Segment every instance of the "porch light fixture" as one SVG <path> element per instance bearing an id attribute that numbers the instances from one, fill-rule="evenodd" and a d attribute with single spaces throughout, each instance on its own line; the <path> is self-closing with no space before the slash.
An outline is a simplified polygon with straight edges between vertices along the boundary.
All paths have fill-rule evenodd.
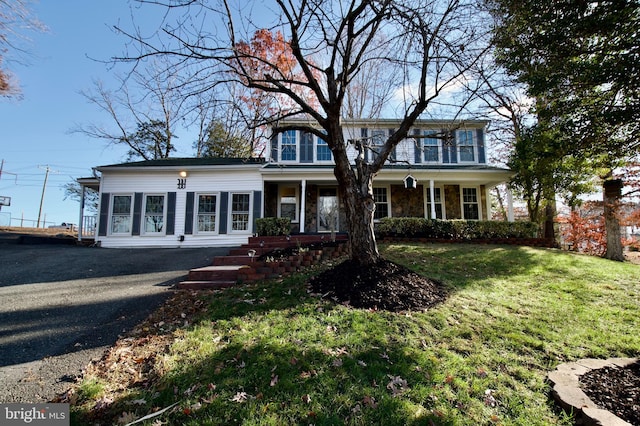
<path id="1" fill-rule="evenodd" d="M 185 178 L 187 177 L 187 172 L 185 171 L 180 171 L 179 174 L 180 177 Z"/>
<path id="2" fill-rule="evenodd" d="M 412 175 L 408 174 L 403 180 L 404 184 L 404 187 L 408 189 L 416 189 L 417 185 L 417 179 L 415 179 Z"/>

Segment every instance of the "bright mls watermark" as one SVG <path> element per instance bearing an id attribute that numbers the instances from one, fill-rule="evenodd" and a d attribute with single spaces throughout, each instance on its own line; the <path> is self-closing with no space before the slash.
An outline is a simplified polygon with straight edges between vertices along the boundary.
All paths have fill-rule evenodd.
<path id="1" fill-rule="evenodd" d="M 56 426 L 69 426 L 70 422 L 69 411 L 69 404 L 33 404 L 11 403 L 9 404 L 0 404 L 0 425 L 4 426 L 23 425 Z"/>

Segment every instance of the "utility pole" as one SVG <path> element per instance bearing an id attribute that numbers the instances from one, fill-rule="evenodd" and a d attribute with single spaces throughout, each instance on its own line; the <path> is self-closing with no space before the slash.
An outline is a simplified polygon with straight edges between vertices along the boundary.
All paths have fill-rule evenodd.
<path id="1" fill-rule="evenodd" d="M 40 226 L 40 218 L 41 218 L 44 199 L 47 182 L 49 173 L 53 171 L 50 169 L 49 165 L 43 167 L 39 166 L 39 168 L 43 168 L 46 172 L 44 181 L 43 186 L 40 203 L 38 216 L 37 223 L 37 228 L 41 227 Z M 56 173 L 58 172 L 54 171 L 52 172 Z M 44 224 L 43 222 L 43 226 L 44 228 Z"/>

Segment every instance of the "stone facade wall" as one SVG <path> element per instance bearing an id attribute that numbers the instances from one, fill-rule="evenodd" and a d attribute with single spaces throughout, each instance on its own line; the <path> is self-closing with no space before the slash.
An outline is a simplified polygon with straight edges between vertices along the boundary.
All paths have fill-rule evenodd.
<path id="1" fill-rule="evenodd" d="M 446 213 L 446 219 L 462 219 L 462 214 L 460 202 L 460 185 L 445 185 L 444 188 L 445 205 Z"/>
<path id="2" fill-rule="evenodd" d="M 425 217 L 424 206 L 424 189 L 423 185 L 417 185 L 417 188 L 413 189 L 408 189 L 401 185 L 391 185 L 390 189 L 391 213 L 391 217 Z"/>

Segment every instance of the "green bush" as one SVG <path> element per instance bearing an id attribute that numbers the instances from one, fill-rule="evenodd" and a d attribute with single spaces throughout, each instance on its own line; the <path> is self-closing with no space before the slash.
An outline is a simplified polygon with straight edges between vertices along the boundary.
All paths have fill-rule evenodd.
<path id="1" fill-rule="evenodd" d="M 291 222 L 289 218 L 284 218 L 269 217 L 265 218 L 260 218 L 256 219 L 256 223 L 257 233 L 260 236 L 274 236 L 289 235 L 291 231 Z"/>
<path id="2" fill-rule="evenodd" d="M 461 239 L 465 240 L 484 239 L 527 238 L 536 238 L 538 231 L 538 225 L 531 222 L 476 221 L 458 220 L 435 220 L 420 218 L 383 218 L 376 226 L 376 233 L 381 237 L 391 236 L 404 237 L 419 237 L 445 239 Z"/>

